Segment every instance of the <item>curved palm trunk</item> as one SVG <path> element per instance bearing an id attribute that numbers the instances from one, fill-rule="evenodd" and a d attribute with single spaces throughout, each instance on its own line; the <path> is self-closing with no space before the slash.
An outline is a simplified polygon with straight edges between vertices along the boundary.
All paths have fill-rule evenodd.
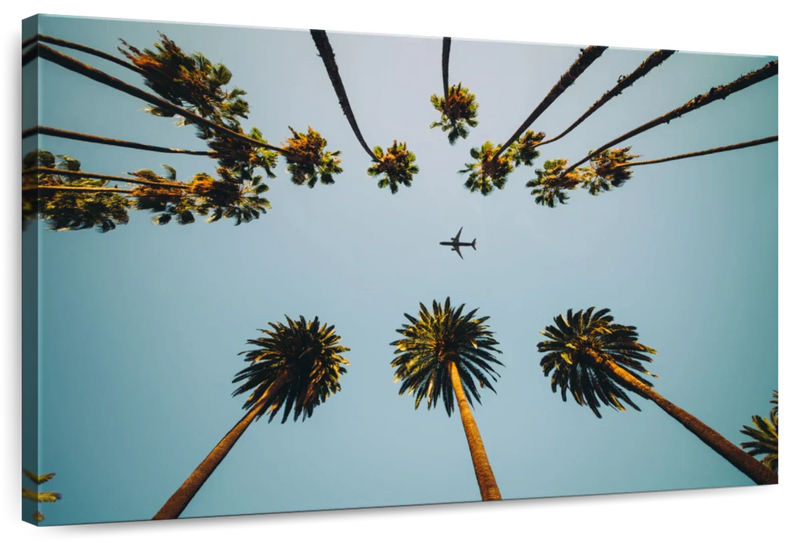
<path id="1" fill-rule="evenodd" d="M 770 137 L 711 149 L 694 152 L 678 155 L 663 158 L 644 161 L 640 161 L 627 163 L 621 166 L 629 167 L 656 164 L 707 155 L 751 147 L 771 143 L 778 141 L 778 135 Z"/>
<path id="2" fill-rule="evenodd" d="M 175 105 L 168 101 L 124 82 L 99 70 L 40 43 L 38 47 L 28 50 L 23 55 L 23 65 L 37 56 L 55 63 L 71 71 L 81 74 L 88 78 L 135 97 L 183 117 L 198 125 L 214 130 L 231 138 L 258 148 L 268 149 L 286 155 L 287 151 L 283 148 L 270 145 L 259 141 L 208 120 L 197 114 Z"/>
<path id="3" fill-rule="evenodd" d="M 652 388 L 647 386 L 630 373 L 615 363 L 595 353 L 594 358 L 596 364 L 609 373 L 611 377 L 623 385 L 655 403 L 711 448 L 759 485 L 766 484 L 777 484 L 779 476 L 762 463 L 735 445 L 697 418 L 670 402 L 659 394 Z"/>
<path id="4" fill-rule="evenodd" d="M 22 139 L 37 135 L 43 135 L 98 144 L 163 153 L 196 155 L 205 156 L 215 156 L 217 151 L 198 151 L 175 148 L 170 148 L 115 139 L 80 133 L 43 126 L 36 126 L 22 131 Z"/>
<path id="5" fill-rule="evenodd" d="M 494 156 L 491 161 L 493 161 L 500 157 L 533 123 L 568 87 L 572 85 L 579 76 L 596 60 L 600 57 L 607 48 L 606 46 L 590 46 L 583 50 L 581 54 L 568 70 L 567 72 L 562 75 L 557 83 L 524 122 Z"/>
<path id="6" fill-rule="evenodd" d="M 359 128 L 347 96 L 343 82 L 341 78 L 332 48 L 326 33 L 324 30 L 310 30 L 313 39 L 334 89 L 343 112 L 349 123 L 357 139 L 363 148 L 373 161 L 378 163 L 382 162 L 375 155 L 366 142 Z"/>
<path id="7" fill-rule="evenodd" d="M 227 455 L 244 432 L 255 419 L 260 410 L 270 403 L 275 391 L 280 388 L 287 379 L 285 372 L 277 378 L 260 399 L 214 448 L 179 488 L 167 501 L 152 519 L 176 519 L 184 510 L 202 486 Z"/>
<path id="8" fill-rule="evenodd" d="M 478 427 L 473 416 L 468 402 L 466 398 L 456 364 L 450 362 L 450 376 L 455 393 L 465 433 L 468 443 L 475 472 L 483 501 L 503 499 L 502 498 L 486 453 Z"/>
<path id="9" fill-rule="evenodd" d="M 545 140 L 534 147 L 538 147 L 555 142 L 562 138 L 568 134 L 613 98 L 620 95 L 623 91 L 633 85 L 634 82 L 643 77 L 650 71 L 658 66 L 675 53 L 673 50 L 658 50 L 649 56 L 632 72 L 620 80 L 612 89 L 608 91 L 589 108 L 586 112 L 564 131 L 551 139 Z"/>
<path id="10" fill-rule="evenodd" d="M 681 106 L 630 131 L 598 148 L 563 171 L 562 177 L 600 153 L 628 139 L 662 124 L 668 123 L 672 120 L 721 99 L 724 99 L 730 95 L 778 74 L 778 61 L 772 61 L 760 69 L 749 73 L 724 86 L 714 87 L 705 94 L 699 95 Z"/>

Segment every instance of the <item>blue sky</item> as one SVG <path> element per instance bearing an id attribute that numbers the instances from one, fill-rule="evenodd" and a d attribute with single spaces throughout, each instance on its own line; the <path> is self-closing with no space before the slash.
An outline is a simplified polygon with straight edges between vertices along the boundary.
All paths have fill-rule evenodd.
<path id="1" fill-rule="evenodd" d="M 503 190 L 488 197 L 468 193 L 458 172 L 469 159 L 469 148 L 507 139 L 587 45 L 557 46 L 454 40 L 450 57 L 450 82 L 467 85 L 478 96 L 480 125 L 454 147 L 430 123 L 437 118 L 428 97 L 441 91 L 441 39 L 330 34 L 341 73 L 366 141 L 386 147 L 397 138 L 416 153 L 421 173 L 394 197 L 365 174 L 370 161 L 349 129 L 308 32 L 43 17 L 38 31 L 113 53 L 118 37 L 143 48 L 165 33 L 187 51 L 198 51 L 233 70 L 232 83 L 247 90 L 252 122 L 275 145 L 294 129 L 316 128 L 342 156 L 345 171 L 333 186 L 296 187 L 282 166 L 267 195 L 274 208 L 258 221 L 237 227 L 230 223 L 154 226 L 145 212 L 132 212 L 131 223 L 110 233 L 40 231 L 40 471 L 58 473 L 47 488 L 62 491 L 64 500 L 44 507 L 47 524 L 149 519 L 242 414 L 242 398 L 231 399 L 233 374 L 245 365 L 237 353 L 271 321 L 302 314 L 335 324 L 352 361 L 341 390 L 304 423 L 254 423 L 183 514 L 195 516 L 480 500 L 461 423 L 442 409 L 414 411 L 411 397 L 398 397 L 390 362 L 402 315 L 437 297 L 480 308 L 499 339 L 504 365 L 495 395 L 488 393 L 474 412 L 504 499 L 750 484 L 749 480 L 653 404 L 642 401 L 643 412 L 603 410 L 603 419 L 552 392 L 538 365 L 539 331 L 567 308 L 609 307 L 619 322 L 638 326 L 643 342 L 660 350 L 653 365 L 659 392 L 738 444 L 751 415 L 768 413 L 771 390 L 777 388 L 777 144 L 637 169 L 627 186 L 598 198 L 576 191 L 568 205 L 552 210 L 536 206 L 524 185 L 535 169 L 520 167 Z M 678 53 L 557 143 L 542 148 L 537 168 L 548 158 L 580 159 L 587 151 L 715 86 L 762 66 L 772 58 Z M 143 113 L 142 102 L 48 63 L 37 63 L 40 82 L 40 125 L 173 147 L 202 148 L 192 130 Z M 627 141 L 643 160 L 777 135 L 777 77 Z M 651 52 L 610 48 L 532 127 L 555 136 Z M 181 180 L 215 167 L 209 159 L 160 155 L 42 137 L 39 147 L 78 158 L 86 171 L 114 174 L 171 164 Z M 463 261 L 438 244 L 464 226 L 464 239 L 478 238 L 478 251 L 467 250 Z M 141 85 L 127 70 L 76 52 L 68 53 L 132 84 Z"/>

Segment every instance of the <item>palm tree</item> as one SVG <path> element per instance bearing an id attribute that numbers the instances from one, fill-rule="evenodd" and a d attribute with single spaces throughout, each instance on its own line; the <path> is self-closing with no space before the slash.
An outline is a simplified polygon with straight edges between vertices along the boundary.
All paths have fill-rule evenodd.
<path id="1" fill-rule="evenodd" d="M 775 406 L 770 411 L 768 420 L 757 415 L 752 416 L 752 422 L 755 427 L 746 426 L 746 424 L 740 432 L 753 439 L 753 441 L 745 442 L 740 445 L 751 455 L 755 457 L 761 455 L 765 455 L 761 462 L 774 472 L 778 474 L 778 390 L 773 391 L 773 400 L 769 402 Z"/>
<path id="2" fill-rule="evenodd" d="M 395 381 L 402 381 L 399 393 L 416 394 L 415 409 L 419 407 L 423 397 L 427 399 L 428 408 L 435 407 L 440 396 L 449 417 L 454 409 L 454 397 L 459 409 L 481 495 L 482 500 L 498 500 L 502 498 L 494 476 L 476 423 L 470 408 L 474 399 L 480 403 L 479 387 L 495 391 L 490 381 L 496 381 L 499 375 L 494 366 L 503 364 L 495 358 L 495 353 L 501 353 L 491 332 L 485 324 L 489 317 L 475 318 L 477 309 L 463 315 L 463 304 L 456 309 L 451 306 L 449 296 L 443 305 L 433 301 L 432 313 L 421 303 L 418 318 L 405 314 L 409 322 L 396 331 L 404 337 L 390 344 L 396 347 L 396 357 L 390 365 L 395 368 Z"/>
<path id="3" fill-rule="evenodd" d="M 495 161 L 518 139 L 549 106 L 553 104 L 556 100 L 568 87 L 572 85 L 583 72 L 596 60 L 603 54 L 607 47 L 603 46 L 590 46 L 582 50 L 578 58 L 560 78 L 559 80 L 535 109 L 509 139 L 499 149 L 494 156 Z"/>
<path id="4" fill-rule="evenodd" d="M 536 169 L 537 178 L 531 180 L 525 185 L 532 189 L 531 194 L 536 196 L 536 203 L 555 208 L 556 203 L 565 204 L 569 197 L 565 191 L 577 189 L 578 185 L 586 188 L 591 195 L 597 195 L 622 186 L 633 177 L 632 167 L 657 164 L 747 148 L 777 142 L 778 135 L 770 137 L 704 150 L 644 161 L 634 161 L 639 155 L 630 154 L 631 147 L 607 149 L 593 156 L 589 167 L 580 167 L 568 172 L 566 159 L 546 160 L 544 169 Z"/>
<path id="5" fill-rule="evenodd" d="M 760 82 L 770 78 L 778 74 L 778 61 L 771 61 L 761 68 L 751 72 L 725 85 L 713 88 L 705 94 L 698 95 L 681 106 L 670 111 L 614 139 L 591 152 L 585 157 L 576 162 L 568 168 L 564 170 L 564 174 L 568 174 L 578 167 L 604 151 L 624 141 L 655 127 L 659 126 L 718 100 L 724 99 L 736 92 L 740 91 Z"/>
<path id="6" fill-rule="evenodd" d="M 651 354 L 657 353 L 655 349 L 639 343 L 636 327 L 617 324 L 607 308 L 596 312 L 594 307 L 574 313 L 570 308 L 566 316 L 560 315 L 554 318 L 555 326 L 550 325 L 541 333 L 549 339 L 538 344 L 538 351 L 545 354 L 539 362 L 546 377 L 552 373 L 551 386 L 553 392 L 560 388 L 562 398 L 566 403 L 568 390 L 579 405 L 587 405 L 597 417 L 601 417 L 599 410 L 601 404 L 624 411 L 623 402 L 639 410 L 627 393 L 633 393 L 652 401 L 757 484 L 773 484 L 779 481 L 776 474 L 695 417 L 670 402 L 654 391 L 652 383 L 641 375 L 653 376 L 642 364 L 652 362 Z"/>
<path id="7" fill-rule="evenodd" d="M 197 126 L 199 138 L 205 139 L 222 166 L 231 167 L 231 163 L 240 162 L 246 157 L 256 166 L 275 162 L 274 153 L 282 154 L 290 166 L 301 163 L 308 168 L 321 168 L 320 175 L 327 179 L 331 173 L 338 173 L 339 152 L 322 152 L 314 147 L 306 149 L 295 144 L 281 147 L 270 145 L 255 127 L 246 135 L 238 119 L 247 118 L 249 104 L 241 97 L 247 93 L 235 87 L 229 92 L 222 88 L 230 82 L 232 75 L 225 65 L 212 63 L 201 54 L 187 55 L 173 42 L 161 34 L 162 41 L 154 51 L 146 49 L 142 51 L 122 41 L 128 50 L 119 48 L 133 63 L 128 63 L 105 54 L 99 56 L 110 59 L 144 76 L 146 85 L 162 96 L 155 96 L 55 50 L 41 43 L 23 53 L 23 66 L 37 57 L 48 60 L 100 83 L 145 101 L 151 105 L 147 110 L 153 115 L 165 117 L 180 117 L 181 124 Z M 95 54 L 100 52 L 75 44 L 50 38 L 50 42 Z M 314 138 L 307 138 L 304 142 L 313 146 L 317 144 Z M 316 158 L 319 162 L 307 163 L 310 157 Z M 141 148 L 141 144 L 123 146 Z M 102 137 L 88 135 L 94 140 Z"/>
<path id="8" fill-rule="evenodd" d="M 38 215 L 54 230 L 78 230 L 95 228 L 104 233 L 115 229 L 118 224 L 127 224 L 129 217 L 128 211 L 133 205 L 124 194 L 130 192 L 122 189 L 104 187 L 108 181 L 80 172 L 80 162 L 69 156 L 56 156 L 44 150 L 36 150 L 23 157 L 22 211 L 23 228 Z"/>
<path id="9" fill-rule="evenodd" d="M 55 230 L 75 230 L 97 226 L 103 233 L 112 230 L 116 223 L 128 223 L 127 210 L 132 207 L 154 213 L 152 221 L 158 225 L 165 225 L 175 218 L 179 225 L 193 224 L 196 214 L 209 217 L 208 222 L 215 222 L 222 218 L 233 218 L 237 226 L 255 219 L 272 207 L 263 194 L 269 189 L 260 176 L 248 171 L 220 166 L 217 170 L 218 180 L 205 173 L 196 174 L 190 182 L 177 182 L 175 169 L 165 164 L 166 173 L 163 177 L 150 170 L 131 172 L 129 177 L 82 172 L 79 161 L 71 157 L 59 156 L 56 165 L 56 156 L 45 150 L 37 150 L 28 154 L 23 161 L 23 226 L 39 213 Z M 137 185 L 133 190 L 106 186 L 108 180 Z"/>
<path id="10" fill-rule="evenodd" d="M 632 72 L 625 76 L 621 76 L 615 86 L 607 92 L 599 99 L 580 117 L 571 125 L 560 134 L 547 140 L 542 141 L 537 145 L 541 146 L 555 142 L 559 140 L 568 134 L 612 99 L 617 96 L 621 95 L 624 90 L 630 87 L 638 80 L 643 77 L 653 69 L 660 65 L 676 52 L 672 50 L 657 50 L 649 56 Z"/>
<path id="11" fill-rule="evenodd" d="M 545 136 L 544 132 L 535 133 L 529 130 L 511 145 L 508 152 L 504 155 L 498 157 L 497 152 L 500 146 L 496 146 L 490 141 L 485 142 L 482 147 L 470 149 L 470 156 L 476 161 L 472 163 L 465 163 L 465 169 L 459 170 L 459 174 L 469 174 L 463 186 L 471 192 L 480 192 L 484 197 L 490 194 L 496 189 L 503 190 L 509 175 L 520 165 L 532 166 L 534 160 L 539 157 L 539 152 L 535 149 Z"/>
<path id="12" fill-rule="evenodd" d="M 295 422 L 301 415 L 303 420 L 312 416 L 315 408 L 341 389 L 339 381 L 349 362 L 341 355 L 350 349 L 339 344 L 340 339 L 332 325 L 322 324 L 316 316 L 311 322 L 302 317 L 296 321 L 286 317 L 287 323 L 269 323 L 271 330 L 260 330 L 265 336 L 247 341 L 256 348 L 242 352 L 249 366 L 238 372 L 233 382 L 243 382 L 232 394 L 250 393 L 243 407 L 248 412 L 225 436 L 156 514 L 153 519 L 173 519 L 178 517 L 253 421 L 267 414 L 270 423 L 283 408 L 281 423 L 285 423 L 293 412 Z"/>
<path id="13" fill-rule="evenodd" d="M 408 150 L 405 141 L 399 147 L 396 140 L 386 153 L 378 146 L 371 149 L 364 138 L 358 125 L 344 86 L 327 33 L 323 30 L 309 30 L 313 39 L 344 114 L 356 138 L 373 163 L 367 170 L 368 175 L 373 177 L 384 176 L 378 183 L 379 188 L 389 187 L 394 195 L 401 184 L 410 187 L 413 176 L 419 172 L 419 168 L 415 164 L 416 156 Z"/>
<path id="14" fill-rule="evenodd" d="M 445 37 L 443 41 L 442 58 L 443 94 L 441 98 L 435 94 L 431 95 L 430 100 L 436 110 L 441 114 L 441 118 L 430 125 L 431 129 L 441 127 L 442 132 L 448 132 L 448 141 L 453 146 L 459 137 L 466 139 L 469 133 L 469 129 L 478 126 L 477 115 L 478 105 L 475 94 L 461 84 L 449 86 L 449 57 L 451 45 L 451 38 Z"/>

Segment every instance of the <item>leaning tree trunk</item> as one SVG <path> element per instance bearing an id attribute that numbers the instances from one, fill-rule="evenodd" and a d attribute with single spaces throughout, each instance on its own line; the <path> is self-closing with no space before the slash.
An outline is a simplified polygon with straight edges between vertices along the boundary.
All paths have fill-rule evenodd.
<path id="1" fill-rule="evenodd" d="M 323 62 L 344 114 L 350 125 L 357 139 L 362 147 L 374 162 L 378 163 L 382 162 L 375 155 L 366 142 L 359 128 L 351 106 L 349 102 L 343 82 L 340 75 L 333 50 L 326 33 L 324 30 L 310 30 L 313 40 Z"/>
<path id="2" fill-rule="evenodd" d="M 657 164 L 667 162 L 708 155 L 757 146 L 775 142 L 779 140 L 777 135 L 771 137 L 715 148 L 656 159 L 626 163 L 620 166 L 629 167 Z"/>
<path id="3" fill-rule="evenodd" d="M 718 100 L 727 98 L 728 96 L 774 76 L 778 74 L 778 61 L 771 61 L 758 70 L 753 71 L 725 85 L 711 88 L 706 94 L 698 95 L 681 106 L 634 129 L 622 135 L 594 150 L 585 157 L 573 164 L 562 172 L 561 179 L 581 165 L 606 150 L 622 142 L 646 131 L 675 119 Z"/>
<path id="4" fill-rule="evenodd" d="M 209 120 L 195 113 L 175 105 L 168 101 L 124 82 L 110 75 L 40 43 L 36 48 L 30 49 L 23 53 L 22 60 L 23 66 L 37 57 L 52 62 L 95 81 L 135 97 L 172 113 L 183 117 L 193 123 L 215 131 L 243 143 L 259 148 L 268 149 L 284 155 L 288 153 L 286 149 L 270 145 L 252 138 Z"/>
<path id="5" fill-rule="evenodd" d="M 44 126 L 36 126 L 22 131 L 22 139 L 29 137 L 39 135 L 43 135 L 91 143 L 155 152 L 175 154 L 183 154 L 205 156 L 217 156 L 217 151 L 199 151 L 165 147 L 122 140 L 86 134 Z"/>
<path id="6" fill-rule="evenodd" d="M 583 49 L 580 56 L 562 76 L 537 107 L 502 147 L 498 151 L 493 157 L 492 161 L 496 160 L 521 136 L 546 109 L 555 102 L 558 97 L 596 60 L 600 57 L 607 48 L 606 46 L 590 46 L 585 49 Z"/>
<path id="7" fill-rule="evenodd" d="M 244 432 L 255 419 L 259 412 L 270 403 L 275 393 L 287 379 L 287 374 L 282 374 L 269 387 L 262 397 L 247 413 L 225 436 L 214 448 L 173 495 L 167 501 L 152 519 L 175 519 L 182 513 L 199 490 L 223 460 Z"/>
<path id="8" fill-rule="evenodd" d="M 615 363 L 595 353 L 594 360 L 597 365 L 610 374 L 613 379 L 655 403 L 711 448 L 759 485 L 766 484 L 778 484 L 778 475 L 749 454 L 735 445 L 697 418 L 667 400 L 652 388 L 647 386 L 626 370 Z"/>
<path id="9" fill-rule="evenodd" d="M 560 134 L 552 138 L 543 141 L 536 145 L 537 148 L 557 141 L 568 134 L 613 98 L 620 95 L 626 89 L 630 87 L 639 79 L 643 77 L 654 68 L 658 66 L 675 53 L 673 50 L 658 50 L 649 56 L 632 72 L 626 76 L 620 78 L 618 82 L 612 89 L 608 91 L 599 99 L 580 117 L 571 125 Z"/>
<path id="10" fill-rule="evenodd" d="M 482 500 L 501 500 L 502 498 L 486 453 L 479 430 L 465 395 L 458 371 L 457 366 L 451 362 L 450 367 L 451 380 L 455 393 L 474 468 L 481 494 Z"/>

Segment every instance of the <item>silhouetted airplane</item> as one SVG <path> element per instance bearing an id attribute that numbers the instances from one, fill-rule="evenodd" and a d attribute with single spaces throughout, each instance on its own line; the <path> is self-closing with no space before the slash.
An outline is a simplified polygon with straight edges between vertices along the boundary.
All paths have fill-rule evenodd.
<path id="1" fill-rule="evenodd" d="M 463 260 L 463 256 L 460 251 L 460 247 L 471 247 L 476 251 L 476 238 L 470 243 L 464 243 L 460 242 L 460 237 L 463 227 L 457 232 L 459 233 L 453 239 L 452 237 L 450 242 L 440 242 L 440 245 L 452 247 L 451 251 L 456 251 Z"/>

